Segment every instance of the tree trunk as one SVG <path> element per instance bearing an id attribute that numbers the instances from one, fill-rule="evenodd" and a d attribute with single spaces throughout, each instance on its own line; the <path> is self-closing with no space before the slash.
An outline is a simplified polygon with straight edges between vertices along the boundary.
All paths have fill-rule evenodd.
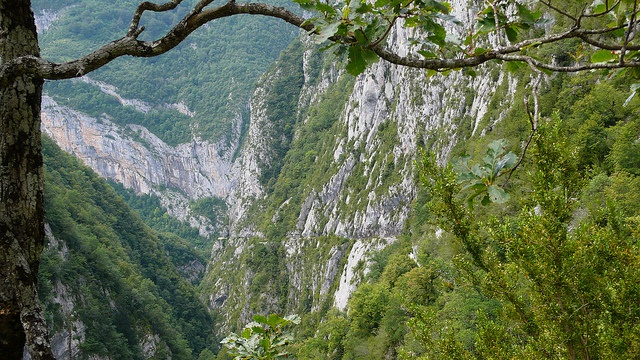
<path id="1" fill-rule="evenodd" d="M 40 112 L 43 79 L 31 76 L 20 76 L 10 85 L 0 89 L 0 358 L 9 360 L 22 358 L 25 343 L 33 359 L 53 359 L 49 344 L 46 325 L 37 301 L 37 280 L 39 263 L 44 241 L 43 165 L 41 149 Z M 0 59 L 4 62 L 26 55 L 40 56 L 33 13 L 29 0 L 0 0 Z"/>

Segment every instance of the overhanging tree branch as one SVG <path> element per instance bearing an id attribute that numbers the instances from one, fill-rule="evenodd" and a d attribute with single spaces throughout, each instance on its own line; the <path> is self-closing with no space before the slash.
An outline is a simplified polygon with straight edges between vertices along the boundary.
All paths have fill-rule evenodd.
<path id="1" fill-rule="evenodd" d="M 262 15 L 281 19 L 298 27 L 309 31 L 313 29 L 313 24 L 302 24 L 307 20 L 283 8 L 260 3 L 237 4 L 233 2 L 229 2 L 224 5 L 211 9 L 192 11 L 162 37 L 154 41 L 141 41 L 136 38 L 143 28 L 137 28 L 141 15 L 145 10 L 158 9 L 169 10 L 176 7 L 164 6 L 153 7 L 147 3 L 143 3 L 138 7 L 127 36 L 111 42 L 97 50 L 85 56 L 75 60 L 59 64 L 34 56 L 26 56 L 7 62 L 0 67 L 0 86 L 5 86 L 18 76 L 26 74 L 32 74 L 48 80 L 58 80 L 79 77 L 95 70 L 122 56 L 151 57 L 163 54 L 177 46 L 190 34 L 208 22 L 221 18 L 242 14 Z M 204 1 L 198 4 L 207 4 L 212 1 Z M 173 1 L 172 5 L 181 1 Z"/>
<path id="2" fill-rule="evenodd" d="M 154 3 L 148 2 L 144 2 L 140 4 L 134 14 L 127 36 L 134 37 L 141 33 L 144 29 L 139 27 L 139 23 L 142 16 L 145 11 L 162 12 L 175 9 L 183 0 L 173 0 L 161 5 L 158 5 Z"/>
<path id="3" fill-rule="evenodd" d="M 84 57 L 64 63 L 54 63 L 38 57 L 28 56 L 15 59 L 4 64 L 0 69 L 0 86 L 7 86 L 16 76 L 30 74 L 49 80 L 58 80 L 82 76 L 97 69 L 122 56 L 151 57 L 165 53 L 178 45 L 194 31 L 210 21 L 242 14 L 260 15 L 280 19 L 310 33 L 318 32 L 312 21 L 284 8 L 260 3 L 237 4 L 234 0 L 214 8 L 207 8 L 214 0 L 202 0 L 175 26 L 162 37 L 152 41 L 138 41 L 138 36 L 145 28 L 140 26 L 140 20 L 145 11 L 161 12 L 174 10 L 183 0 L 173 0 L 160 5 L 149 2 L 143 2 L 136 9 L 126 36 L 111 42 Z M 541 60 L 524 54 L 528 49 L 558 42 L 568 39 L 578 39 L 597 49 L 628 52 L 640 50 L 640 45 L 631 44 L 633 29 L 637 24 L 634 17 L 630 22 L 613 28 L 586 29 L 579 27 L 579 23 L 566 31 L 525 40 L 509 45 L 496 47 L 471 56 L 463 56 L 448 58 L 419 58 L 415 53 L 401 56 L 394 52 L 381 41 L 387 36 L 388 31 L 373 42 L 363 47 L 389 62 L 397 65 L 438 71 L 476 66 L 492 60 L 513 61 L 523 61 L 534 65 L 538 68 L 558 72 L 572 72 L 588 70 L 639 67 L 640 62 L 627 60 L 621 55 L 618 62 L 576 64 L 569 66 L 562 66 Z M 623 28 L 627 31 L 623 43 L 619 44 L 597 40 L 592 37 L 609 33 Z M 359 42 L 350 34 L 335 34 L 328 39 L 334 42 L 353 45 Z M 547 6 L 556 9 L 550 2 L 541 2 Z M 564 12 L 560 13 L 573 19 L 578 19 Z M 608 14 L 610 7 L 602 15 Z"/>

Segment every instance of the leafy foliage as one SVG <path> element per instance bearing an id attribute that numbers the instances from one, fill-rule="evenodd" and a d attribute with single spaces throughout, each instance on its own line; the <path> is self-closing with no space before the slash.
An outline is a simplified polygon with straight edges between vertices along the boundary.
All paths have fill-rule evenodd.
<path id="1" fill-rule="evenodd" d="M 283 329 L 289 325 L 298 325 L 301 321 L 300 317 L 296 315 L 287 316 L 283 318 L 274 313 L 266 317 L 261 315 L 252 316 L 254 321 L 246 325 L 240 336 L 234 333 L 231 334 L 220 342 L 229 350 L 231 354 L 236 360 L 247 359 L 279 359 L 288 357 L 288 353 L 285 348 L 294 339 L 292 334 Z"/>
<path id="2" fill-rule="evenodd" d="M 504 203 L 509 199 L 509 195 L 497 184 L 497 178 L 513 167 L 517 161 L 517 156 L 511 152 L 505 154 L 506 143 L 503 139 L 502 141 L 495 141 L 489 144 L 486 155 L 483 159 L 484 164 L 469 165 L 470 155 L 463 156 L 454 161 L 454 169 L 457 173 L 458 183 L 463 185 L 462 190 L 469 189 L 474 192 L 469 198 L 469 204 L 472 208 L 472 203 L 475 198 L 482 195 L 482 204 L 486 206 L 489 202 Z"/>
<path id="3" fill-rule="evenodd" d="M 570 229 L 577 203 L 584 182 L 576 164 L 576 154 L 568 144 L 558 122 L 543 126 L 537 136 L 534 156 L 533 191 L 520 214 L 513 218 L 494 219 L 479 224 L 464 211 L 454 209 L 461 206 L 451 199 L 452 192 L 441 192 L 436 187 L 434 194 L 442 205 L 434 209 L 444 223 L 463 224 L 454 227 L 454 233 L 469 252 L 456 260 L 465 278 L 485 294 L 501 301 L 503 307 L 499 318 L 482 320 L 472 351 L 450 335 L 439 333 L 437 345 L 430 341 L 424 346 L 446 357 L 468 358 L 501 354 L 499 358 L 596 357 L 636 357 L 638 349 L 638 330 L 634 320 L 640 313 L 637 290 L 628 280 L 639 275 L 635 264 L 638 260 L 637 238 L 625 227 L 624 222 L 613 207 L 593 213 Z M 431 316 L 414 323 L 414 329 L 425 339 L 438 330 Z M 619 341 L 612 339 L 609 331 L 615 332 Z M 440 171 L 451 172 L 449 167 Z M 626 309 L 622 314 L 618 308 Z"/>
<path id="4" fill-rule="evenodd" d="M 204 261 L 209 255 L 212 242 L 212 238 L 206 238 L 200 235 L 198 229 L 191 227 L 188 223 L 179 221 L 168 213 L 157 196 L 146 194 L 137 194 L 131 189 L 126 189 L 122 184 L 108 180 L 109 185 L 118 193 L 132 210 L 136 211 L 146 224 L 161 235 L 161 239 L 165 236 L 176 236 L 183 240 L 174 242 L 174 247 L 183 242 L 187 242 L 191 248 L 195 248 L 197 254 L 187 255 L 191 260 L 195 258 Z M 216 210 L 221 204 L 214 199 L 203 199 L 192 204 L 192 209 L 198 214 L 205 216 L 210 216 L 219 214 Z M 181 258 L 180 254 L 171 253 L 172 256 L 177 255 Z M 211 208 L 206 205 L 210 204 Z"/>

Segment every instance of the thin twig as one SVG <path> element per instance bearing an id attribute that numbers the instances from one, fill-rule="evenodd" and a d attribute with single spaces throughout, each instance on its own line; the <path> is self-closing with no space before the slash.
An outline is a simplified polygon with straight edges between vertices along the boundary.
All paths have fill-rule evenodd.
<path id="1" fill-rule="evenodd" d="M 538 77 L 534 80 L 532 88 L 532 95 L 534 99 L 534 109 L 532 114 L 530 109 L 528 97 L 524 100 L 528 117 L 531 127 L 531 131 L 524 147 L 521 155 L 518 161 L 510 171 L 503 185 L 504 188 L 508 184 L 512 176 L 516 169 L 520 166 L 524 159 L 527 151 L 538 128 L 539 119 L 538 98 L 538 93 L 540 84 L 544 74 L 539 71 L 531 64 L 529 65 L 538 73 Z"/>
<path id="2" fill-rule="evenodd" d="M 495 0 L 493 1 L 487 0 L 489 4 L 492 8 L 494 13 L 494 20 L 495 24 L 494 24 L 496 31 L 496 35 L 498 39 L 498 45 L 500 46 L 504 45 L 504 40 L 502 35 L 501 28 L 499 25 L 499 16 L 498 9 L 495 3 L 499 1 L 500 0 Z"/>
<path id="3" fill-rule="evenodd" d="M 551 4 L 551 1 L 540 1 L 541 3 L 545 5 L 549 8 L 562 15 L 574 21 L 575 24 L 578 24 L 579 22 L 578 18 L 556 7 Z"/>
<path id="4" fill-rule="evenodd" d="M 586 18 L 593 18 L 602 16 L 606 15 L 615 9 L 615 7 L 619 5 L 621 0 L 617 0 L 613 5 L 609 6 L 608 1 L 606 2 L 606 6 L 605 10 L 599 13 L 589 14 L 585 14 L 581 15 L 581 17 Z"/>
<path id="5" fill-rule="evenodd" d="M 389 25 L 383 34 L 376 40 L 370 44 L 370 47 L 374 47 L 378 45 L 386 38 L 393 27 L 398 17 L 396 16 L 395 15 L 391 21 L 389 21 Z"/>
<path id="6" fill-rule="evenodd" d="M 619 64 L 621 65 L 624 64 L 624 59 L 627 49 L 627 47 L 630 41 L 635 34 L 636 21 L 637 7 L 637 0 L 634 0 L 634 6 L 633 11 L 629 20 L 629 25 L 625 33 L 625 37 L 620 54 Z"/>

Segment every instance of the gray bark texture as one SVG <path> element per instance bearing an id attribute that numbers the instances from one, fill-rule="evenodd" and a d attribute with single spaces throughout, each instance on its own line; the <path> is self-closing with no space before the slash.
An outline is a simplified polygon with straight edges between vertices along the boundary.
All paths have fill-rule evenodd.
<path id="1" fill-rule="evenodd" d="M 53 359 L 49 344 L 47 328 L 37 300 L 37 284 L 38 268 L 44 241 L 43 166 L 41 150 L 40 109 L 43 79 L 35 75 L 22 75 L 14 78 L 12 82 L 0 88 L 0 358 L 9 360 L 22 358 L 23 350 L 26 345 L 33 359 Z M 24 56 L 40 56 L 34 19 L 29 0 L 0 0 L 0 56 L 2 63 Z"/>

